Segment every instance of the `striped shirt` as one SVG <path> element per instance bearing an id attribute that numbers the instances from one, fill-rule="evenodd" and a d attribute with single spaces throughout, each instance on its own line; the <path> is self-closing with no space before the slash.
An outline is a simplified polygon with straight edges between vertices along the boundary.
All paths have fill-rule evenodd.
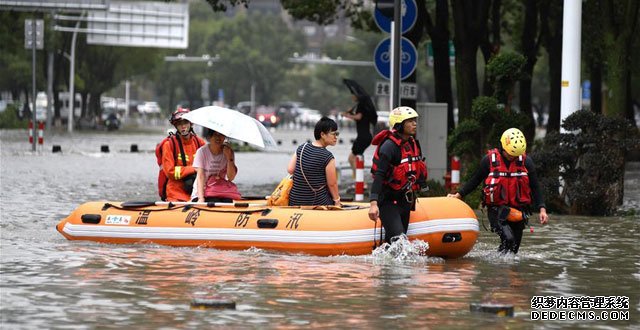
<path id="1" fill-rule="evenodd" d="M 333 154 L 324 147 L 317 147 L 310 143 L 305 143 L 297 148 L 296 153 L 296 163 L 293 175 L 293 185 L 290 194 L 289 206 L 308 205 L 333 205 L 334 203 L 327 187 L 326 168 L 327 164 L 334 158 Z M 302 163 L 303 171 L 299 167 Z M 305 152 L 301 156 L 301 151 Z"/>

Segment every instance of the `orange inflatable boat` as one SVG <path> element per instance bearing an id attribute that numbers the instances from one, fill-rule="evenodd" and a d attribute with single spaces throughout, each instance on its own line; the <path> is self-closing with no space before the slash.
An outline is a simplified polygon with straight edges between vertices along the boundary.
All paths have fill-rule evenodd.
<path id="1" fill-rule="evenodd" d="M 263 249 L 323 256 L 344 254 L 353 255 L 369 254 L 380 242 L 381 233 L 380 221 L 375 222 L 368 219 L 368 203 L 350 203 L 339 209 L 321 209 L 309 207 L 286 207 L 268 206 L 262 201 L 244 201 L 233 203 L 183 203 L 149 202 L 91 202 L 81 205 L 57 225 L 57 230 L 69 240 L 86 240 L 107 243 L 151 243 L 175 246 L 197 246 L 224 249 L 246 249 L 252 247 Z M 416 210 L 412 212 L 407 236 L 412 240 L 419 239 L 430 244 L 426 255 L 453 258 L 462 257 L 472 249 L 477 239 L 479 228 L 475 213 L 463 202 L 455 198 L 438 197 L 434 198 L 419 198 L 416 203 Z"/>

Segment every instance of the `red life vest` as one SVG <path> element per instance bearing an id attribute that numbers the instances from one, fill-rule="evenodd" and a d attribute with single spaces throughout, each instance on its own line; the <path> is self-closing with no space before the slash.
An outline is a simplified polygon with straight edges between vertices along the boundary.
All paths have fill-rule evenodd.
<path id="1" fill-rule="evenodd" d="M 167 197 L 167 186 L 169 179 L 166 175 L 162 168 L 162 155 L 163 145 L 166 143 L 171 143 L 173 150 L 174 159 L 176 163 L 180 159 L 182 162 L 182 166 L 187 166 L 187 163 L 184 150 L 181 141 L 175 134 L 170 132 L 168 136 L 163 139 L 160 143 L 158 143 L 155 150 L 155 154 L 157 158 L 157 164 L 160 166 L 157 180 L 158 186 L 158 194 L 162 201 L 165 201 Z M 200 138 L 194 135 L 196 139 L 196 143 L 198 148 L 202 145 Z M 180 152 L 178 152 L 177 147 L 178 145 L 180 149 Z M 177 155 L 180 154 L 180 157 Z"/>
<path id="2" fill-rule="evenodd" d="M 375 175 L 380 159 L 379 152 L 382 145 L 385 140 L 389 139 L 401 149 L 401 159 L 399 164 L 391 164 L 391 168 L 385 177 L 384 184 L 397 191 L 405 191 L 410 189 L 414 191 L 419 191 L 426 182 L 428 175 L 425 159 L 422 155 L 420 146 L 417 140 L 411 137 L 404 142 L 401 137 L 397 135 L 395 130 L 384 130 L 377 134 L 372 141 L 372 145 L 378 145 L 374 153 L 373 162 L 371 169 L 371 173 Z"/>
<path id="3" fill-rule="evenodd" d="M 522 155 L 510 163 L 508 169 L 499 150 L 497 149 L 488 150 L 490 172 L 488 176 L 485 180 L 485 185 L 483 189 L 483 204 L 493 206 L 506 205 L 514 207 L 518 207 L 532 204 L 531 191 L 529 183 L 528 171 L 525 166 L 526 154 Z"/>

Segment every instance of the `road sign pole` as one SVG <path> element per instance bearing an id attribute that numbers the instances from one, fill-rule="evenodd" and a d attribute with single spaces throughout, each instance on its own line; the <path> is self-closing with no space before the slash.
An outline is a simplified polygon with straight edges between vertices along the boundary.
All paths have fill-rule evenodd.
<path id="1" fill-rule="evenodd" d="M 401 48 L 402 20 L 401 5 L 402 0 L 395 0 L 394 5 L 394 19 L 392 33 L 393 56 L 392 81 L 392 105 L 391 110 L 399 106 L 401 102 L 400 97 L 400 75 Z"/>
<path id="2" fill-rule="evenodd" d="M 393 38 L 394 34 L 395 26 L 395 22 L 393 21 L 390 23 L 391 27 L 391 35 L 389 48 L 388 53 L 389 51 L 389 72 L 390 90 L 390 94 L 389 101 L 390 111 L 396 107 L 397 101 L 395 91 L 395 74 L 398 72 L 394 70 L 395 59 L 395 55 L 394 46 L 395 38 Z"/>
<path id="3" fill-rule="evenodd" d="M 75 83 L 75 57 L 76 43 L 77 35 L 80 24 L 80 19 L 76 23 L 71 42 L 70 65 L 69 90 L 69 102 L 68 127 L 68 132 L 73 133 L 74 108 L 75 98 L 74 81 Z"/>
<path id="4" fill-rule="evenodd" d="M 36 36 L 37 32 L 36 27 L 36 21 L 35 17 L 31 20 L 32 38 L 32 42 L 31 46 L 32 52 L 32 108 L 31 106 L 33 124 L 32 131 L 32 136 L 36 137 L 36 74 Z M 35 137 L 32 141 L 32 151 L 36 152 L 36 140 Z"/>

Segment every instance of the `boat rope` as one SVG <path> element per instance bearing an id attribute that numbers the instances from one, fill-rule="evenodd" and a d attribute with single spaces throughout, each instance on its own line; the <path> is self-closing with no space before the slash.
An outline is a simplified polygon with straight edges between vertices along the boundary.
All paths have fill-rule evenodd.
<path id="1" fill-rule="evenodd" d="M 217 208 L 218 209 L 213 209 L 205 207 L 201 207 L 197 206 L 187 205 L 188 206 L 184 206 L 184 211 L 191 209 L 196 209 L 202 211 L 212 212 L 223 213 L 249 213 L 264 212 L 268 210 L 272 210 L 270 208 L 248 209 L 243 208 L 231 209 L 232 208 L 227 209 Z"/>
<path id="2" fill-rule="evenodd" d="M 482 225 L 485 230 L 485 231 L 489 232 L 489 230 L 486 226 L 484 222 L 484 217 L 485 215 L 484 210 L 486 209 L 482 208 L 481 211 L 481 221 Z"/>
<path id="3" fill-rule="evenodd" d="M 372 250 L 375 250 L 377 247 L 376 235 L 377 223 L 377 217 L 376 220 L 374 222 L 373 241 L 373 245 Z"/>
<path id="4" fill-rule="evenodd" d="M 271 209 L 267 208 L 252 209 L 240 208 L 235 209 L 227 208 L 218 208 L 214 209 L 203 207 L 199 207 L 191 205 L 179 205 L 167 204 L 167 207 L 155 208 L 151 209 L 147 207 L 123 207 L 113 204 L 109 203 L 105 203 L 102 209 L 104 212 L 109 208 L 114 208 L 119 210 L 138 211 L 146 211 L 150 212 L 165 211 L 169 211 L 179 209 L 188 210 L 192 208 L 197 209 L 203 211 L 225 213 L 244 213 L 263 212 Z"/>
<path id="5" fill-rule="evenodd" d="M 105 211 L 110 208 L 114 208 L 120 210 L 141 211 L 161 211 L 174 210 L 182 207 L 183 206 L 170 205 L 168 204 L 166 208 L 149 209 L 146 207 L 124 207 L 109 203 L 105 203 L 101 211 Z"/>
<path id="6" fill-rule="evenodd" d="M 383 241 L 383 228 L 382 221 L 380 221 L 380 237 L 379 241 L 377 240 L 376 239 L 378 218 L 374 222 L 373 241 L 373 250 L 374 250 L 381 245 L 382 245 Z"/>

